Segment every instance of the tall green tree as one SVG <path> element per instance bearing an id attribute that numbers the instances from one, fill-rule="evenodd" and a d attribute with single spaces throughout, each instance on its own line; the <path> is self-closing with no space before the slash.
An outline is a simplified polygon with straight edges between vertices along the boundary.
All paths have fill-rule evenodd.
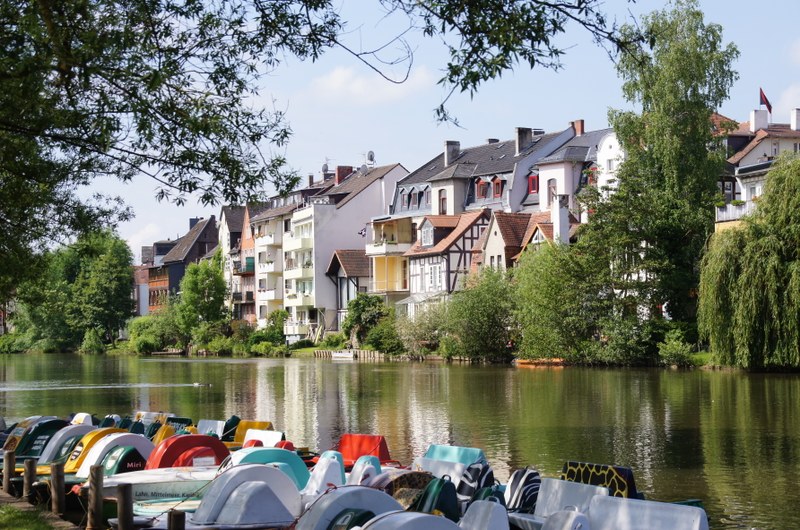
<path id="1" fill-rule="evenodd" d="M 45 266 L 41 275 L 20 285 L 18 295 L 22 310 L 15 323 L 19 323 L 21 331 L 30 336 L 30 346 L 48 350 L 71 349 L 79 345 L 88 330 L 98 331 L 106 341 L 110 342 L 133 314 L 133 303 L 131 297 L 133 283 L 132 254 L 126 243 L 113 233 L 108 231 L 84 235 L 73 244 L 44 255 Z"/>
<path id="2" fill-rule="evenodd" d="M 365 339 L 367 334 L 380 320 L 389 315 L 389 309 L 384 302 L 382 297 L 375 295 L 371 295 L 360 293 L 348 303 L 347 311 L 347 315 L 342 325 L 342 331 L 349 336 L 352 347 L 358 348 Z"/>
<path id="3" fill-rule="evenodd" d="M 673 320 L 694 324 L 696 316 L 696 295 L 699 277 L 699 262 L 705 241 L 713 228 L 713 203 L 717 191 L 716 182 L 723 169 L 725 151 L 716 149 L 710 119 L 712 113 L 728 96 L 728 92 L 737 75 L 731 65 L 738 56 L 736 47 L 723 41 L 721 25 L 707 24 L 695 0 L 678 0 L 670 7 L 644 17 L 641 24 L 649 41 L 630 48 L 620 56 L 618 71 L 623 80 L 623 92 L 627 100 L 642 107 L 640 112 L 611 111 L 610 120 L 625 152 L 625 159 L 618 172 L 616 190 L 606 199 L 590 191 L 584 199 L 594 214 L 582 233 L 575 251 L 606 256 L 606 265 L 597 273 L 605 278 L 605 291 L 617 315 L 658 317 L 661 308 L 666 309 Z M 623 26 L 622 35 L 638 34 L 639 28 Z"/>
<path id="4" fill-rule="evenodd" d="M 800 159 L 793 157 L 780 157 L 768 174 L 764 193 L 759 199 L 757 210 L 752 216 L 745 218 L 741 227 L 727 230 L 713 236 L 702 264 L 700 291 L 699 320 L 700 330 L 716 360 L 722 364 L 756 370 L 766 368 L 800 368 L 800 244 Z"/>
<path id="5" fill-rule="evenodd" d="M 202 323 L 210 325 L 221 324 L 227 316 L 225 308 L 226 290 L 226 284 L 223 273 L 221 252 L 219 249 L 212 259 L 190 264 L 187 268 L 180 284 L 180 298 L 176 308 L 177 320 L 182 332 L 189 336 L 195 328 Z"/>
<path id="6" fill-rule="evenodd" d="M 406 24 L 409 30 L 388 37 L 371 51 L 348 44 L 350 29 L 363 21 L 344 19 L 340 4 L 329 0 L 260 1 L 256 0 L 8 0 L 0 4 L 0 158 L 0 223 L 5 231 L 0 241 L 0 299 L 9 300 L 21 279 L 36 276 L 35 260 L 40 249 L 131 216 L 121 199 L 98 194 L 88 199 L 80 191 L 95 184 L 100 176 L 128 181 L 138 174 L 152 178 L 158 198 L 182 203 L 194 192 L 202 203 L 243 202 L 260 194 L 268 183 L 280 190 L 290 189 L 298 180 L 278 152 L 291 133 L 283 112 L 254 107 L 251 96 L 264 88 L 259 85 L 287 57 L 314 60 L 330 48 L 342 48 L 386 78 L 386 65 L 413 65 L 411 36 L 441 40 L 451 54 L 441 82 L 452 90 L 473 92 L 483 83 L 522 63 L 558 68 L 562 51 L 553 40 L 571 25 L 585 29 L 610 48 L 625 45 L 613 22 L 605 17 L 601 0 L 573 0 L 555 3 L 538 0 L 481 0 L 472 2 L 381 0 L 380 7 Z M 385 56 L 388 49 L 400 49 L 399 56 Z M 443 120 L 449 117 L 443 105 L 438 112 Z M 409 77 L 407 72 L 391 81 L 400 82 Z"/>
<path id="7" fill-rule="evenodd" d="M 456 341 L 461 354 L 471 359 L 498 361 L 509 361 L 511 357 L 511 345 L 516 335 L 517 327 L 513 318 L 513 305 L 512 288 L 505 271 L 499 271 L 492 268 L 484 268 L 473 278 L 469 278 L 465 289 L 454 293 L 449 303 L 447 314 L 447 329 Z"/>

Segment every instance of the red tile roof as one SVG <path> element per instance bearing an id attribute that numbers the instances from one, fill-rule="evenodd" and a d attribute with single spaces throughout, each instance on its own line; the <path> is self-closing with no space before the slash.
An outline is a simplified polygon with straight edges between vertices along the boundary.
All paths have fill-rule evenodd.
<path id="1" fill-rule="evenodd" d="M 336 275 L 340 267 L 346 276 L 351 278 L 356 277 L 370 277 L 370 261 L 366 254 L 365 249 L 341 249 L 334 252 L 326 272 L 329 275 Z"/>
<path id="2" fill-rule="evenodd" d="M 487 219 L 490 211 L 487 209 L 462 213 L 457 216 L 426 216 L 432 223 L 436 222 L 444 224 L 434 226 L 451 227 L 454 220 L 456 225 L 449 234 L 432 247 L 421 247 L 421 241 L 418 241 L 403 255 L 413 257 L 440 254 L 446 251 L 471 227 L 482 218 Z"/>

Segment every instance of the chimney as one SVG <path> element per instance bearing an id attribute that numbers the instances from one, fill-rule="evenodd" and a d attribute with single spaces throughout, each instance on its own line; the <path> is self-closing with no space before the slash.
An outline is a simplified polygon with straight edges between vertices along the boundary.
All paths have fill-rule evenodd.
<path id="1" fill-rule="evenodd" d="M 313 173 L 309 173 L 308 176 L 308 185 L 309 187 L 313 185 L 314 178 Z"/>
<path id="2" fill-rule="evenodd" d="M 569 195 L 556 195 L 553 200 L 550 206 L 551 221 L 553 228 L 553 240 L 560 243 L 569 244 L 569 212 L 568 207 Z"/>
<path id="3" fill-rule="evenodd" d="M 532 143 L 533 136 L 531 128 L 517 127 L 516 130 L 516 149 L 515 156 L 517 156 L 526 148 Z"/>
<path id="4" fill-rule="evenodd" d="M 583 119 L 579 119 L 571 122 L 570 123 L 575 132 L 575 136 L 582 136 L 584 133 L 584 121 Z"/>
<path id="5" fill-rule="evenodd" d="M 766 129 L 768 126 L 768 111 L 765 109 L 759 109 L 755 110 L 752 110 L 750 114 L 750 132 L 754 133 L 761 129 Z"/>
<path id="6" fill-rule="evenodd" d="M 495 138 L 488 138 L 487 140 L 487 144 L 492 144 L 499 143 L 499 139 Z"/>
<path id="7" fill-rule="evenodd" d="M 445 142 L 444 159 L 444 166 L 446 167 L 453 163 L 458 157 L 460 153 L 460 142 L 449 140 Z"/>
<path id="8" fill-rule="evenodd" d="M 353 166 L 337 166 L 335 174 L 335 185 L 341 184 L 349 175 L 353 173 Z"/>
<path id="9" fill-rule="evenodd" d="M 800 108 L 796 108 L 791 110 L 790 115 L 790 124 L 791 130 L 796 131 L 800 130 Z"/>
<path id="10" fill-rule="evenodd" d="M 199 221 L 203 220 L 203 217 L 197 217 L 193 218 L 190 218 L 189 221 L 189 229 L 191 230 Z"/>

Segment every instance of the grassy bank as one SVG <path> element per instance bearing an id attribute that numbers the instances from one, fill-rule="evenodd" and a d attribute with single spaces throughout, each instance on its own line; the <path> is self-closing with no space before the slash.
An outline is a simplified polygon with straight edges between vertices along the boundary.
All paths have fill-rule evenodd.
<path id="1" fill-rule="evenodd" d="M 0 506 L 0 528 L 11 529 L 38 530 L 51 530 L 54 528 L 46 521 L 41 512 L 34 510 L 21 510 L 15 507 L 6 505 Z"/>

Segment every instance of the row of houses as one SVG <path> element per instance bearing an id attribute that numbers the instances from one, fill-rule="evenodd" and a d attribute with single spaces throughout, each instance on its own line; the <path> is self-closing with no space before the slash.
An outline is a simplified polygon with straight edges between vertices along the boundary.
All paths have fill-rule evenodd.
<path id="1" fill-rule="evenodd" d="M 218 219 L 191 219 L 189 233 L 175 241 L 159 241 L 143 250 L 143 263 L 138 272 L 140 306 L 155 311 L 168 293 L 176 290 L 186 264 L 209 255 L 218 244 L 222 251 L 233 316 L 261 328 L 275 309 L 285 309 L 289 314 L 284 331 L 289 341 L 318 337 L 326 331 L 339 330 L 349 302 L 360 293 L 374 294 L 412 316 L 427 304 L 444 300 L 463 286 L 464 275 L 481 267 L 512 268 L 525 247 L 550 240 L 568 243 L 579 225 L 589 220 L 575 196 L 588 185 L 611 189 L 624 154 L 612 129 L 586 131 L 583 120 L 575 120 L 562 130 L 548 133 L 540 129 L 518 127 L 507 141 L 491 138 L 479 146 L 463 147 L 456 141 L 449 141 L 428 161 L 410 172 L 400 163 L 378 166 L 371 151 L 362 167 L 324 165 L 319 175 L 309 175 L 307 184 L 286 195 L 273 197 L 263 203 L 223 207 Z M 717 210 L 718 226 L 737 222 L 761 193 L 767 168 L 782 151 L 798 151 L 800 110 L 794 110 L 789 124 L 770 124 L 766 110 L 754 110 L 749 121 L 740 123 L 715 114 L 712 126 L 734 128 L 724 139 L 731 158 L 718 184 L 727 204 Z"/>

